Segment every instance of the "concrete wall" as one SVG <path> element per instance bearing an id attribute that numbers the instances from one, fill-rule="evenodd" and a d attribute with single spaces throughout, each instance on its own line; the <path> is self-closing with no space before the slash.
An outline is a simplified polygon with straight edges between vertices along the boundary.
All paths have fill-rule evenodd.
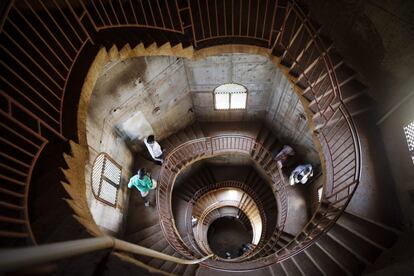
<path id="1" fill-rule="evenodd" d="M 291 84 L 281 71 L 275 67 L 269 59 L 260 55 L 240 54 L 235 53 L 214 56 L 201 60 L 192 61 L 186 60 L 185 65 L 197 119 L 201 121 L 217 122 L 230 121 L 234 122 L 241 121 L 265 121 L 274 134 L 284 143 L 293 145 L 305 158 L 315 164 L 319 163 L 319 158 L 314 146 L 304 113 L 303 107 Z M 247 87 L 248 91 L 247 105 L 246 110 L 238 111 L 220 111 L 214 110 L 213 91 L 217 86 L 231 82 L 239 83 Z"/>
<path id="2" fill-rule="evenodd" d="M 283 144 L 290 144 L 296 151 L 302 155 L 300 157 L 315 165 L 320 163 L 318 154 L 315 148 L 310 130 L 307 123 L 307 119 L 303 107 L 290 82 L 283 74 L 280 70 L 276 70 L 272 89 L 272 93 L 267 105 L 267 110 L 265 119 L 267 125 Z"/>
<path id="3" fill-rule="evenodd" d="M 128 180 L 133 174 L 133 170 L 136 154 L 136 149 L 142 146 L 142 139 L 149 134 L 155 134 L 158 139 L 165 137 L 179 129 L 184 127 L 194 120 L 194 114 L 188 111 L 192 106 L 191 97 L 188 96 L 188 89 L 182 60 L 165 57 L 132 58 L 126 61 L 107 65 L 97 82 L 92 95 L 88 112 L 87 127 L 87 137 L 89 148 L 89 162 L 85 171 L 88 190 L 87 192 L 89 205 L 95 220 L 101 228 L 111 234 L 122 232 L 122 223 L 128 207 L 128 198 L 130 191 L 127 187 Z M 122 179 L 118 199 L 118 208 L 111 207 L 95 199 L 90 189 L 91 169 L 96 156 L 101 152 L 107 152 L 122 168 Z"/>
<path id="4" fill-rule="evenodd" d="M 186 60 L 185 63 L 189 86 L 193 96 L 194 107 L 197 117 L 201 121 L 233 121 L 260 120 L 264 118 L 267 106 L 272 90 L 276 68 L 268 58 L 259 55 L 235 54 L 225 54 L 217 56 L 213 56 L 200 60 Z M 245 110 L 237 111 L 220 111 L 214 110 L 213 94 L 213 90 L 218 86 L 226 83 L 236 83 L 244 85 L 248 89 L 247 106 Z"/>

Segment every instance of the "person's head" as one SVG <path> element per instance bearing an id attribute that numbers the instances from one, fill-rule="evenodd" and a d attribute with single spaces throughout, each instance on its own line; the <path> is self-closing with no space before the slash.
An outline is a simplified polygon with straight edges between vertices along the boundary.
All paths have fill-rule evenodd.
<path id="1" fill-rule="evenodd" d="M 139 178 L 139 179 L 143 179 L 145 175 L 145 170 L 146 169 L 142 168 L 138 170 L 137 174 Z"/>
<path id="2" fill-rule="evenodd" d="M 155 139 L 154 135 L 151 135 L 147 137 L 147 141 L 149 144 L 153 144 L 155 140 Z"/>

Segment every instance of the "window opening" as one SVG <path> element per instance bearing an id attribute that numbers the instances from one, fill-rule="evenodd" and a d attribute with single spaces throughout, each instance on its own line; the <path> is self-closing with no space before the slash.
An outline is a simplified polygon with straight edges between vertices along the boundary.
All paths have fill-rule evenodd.
<path id="1" fill-rule="evenodd" d="M 234 83 L 228 83 L 219 86 L 215 88 L 213 93 L 214 95 L 214 104 L 216 110 L 232 110 L 245 109 L 247 101 L 247 88 L 242 85 Z"/>
<path id="2" fill-rule="evenodd" d="M 404 129 L 404 131 L 406 138 L 408 146 L 409 151 L 414 165 L 414 121 L 405 126 Z"/>
<path id="3" fill-rule="evenodd" d="M 92 169 L 91 180 L 92 190 L 94 195 L 96 199 L 112 207 L 116 207 L 119 187 L 121 178 L 121 166 L 116 163 L 108 154 L 104 153 L 100 153 L 96 158 L 93 165 Z"/>

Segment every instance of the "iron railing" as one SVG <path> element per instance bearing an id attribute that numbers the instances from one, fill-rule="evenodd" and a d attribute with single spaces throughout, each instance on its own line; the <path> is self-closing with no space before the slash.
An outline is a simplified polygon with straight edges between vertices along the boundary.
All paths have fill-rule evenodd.
<path id="1" fill-rule="evenodd" d="M 267 225 L 266 212 L 262 203 L 262 201 L 248 183 L 237 181 L 222 181 L 205 186 L 196 191 L 188 202 L 187 205 L 185 215 L 185 223 L 187 231 L 187 237 L 189 237 L 189 246 L 191 246 L 197 250 L 197 253 L 202 256 L 203 255 L 200 251 L 194 238 L 191 221 L 193 205 L 196 203 L 201 196 L 211 191 L 222 188 L 227 187 L 231 187 L 238 188 L 242 190 L 248 194 L 255 202 L 258 207 L 260 214 L 262 214 L 262 233 L 260 241 L 256 247 L 260 248 L 265 240 Z M 237 259 L 231 259 L 231 261 L 237 261 Z M 261 185 L 265 185 L 264 183 Z M 246 257 L 247 255 L 243 256 Z"/>
<path id="2" fill-rule="evenodd" d="M 207 219 L 213 211 L 224 206 L 232 206 L 236 208 L 245 215 L 248 221 L 255 227 L 254 223 L 253 223 L 251 211 L 255 210 L 256 215 L 260 216 L 261 225 L 261 229 L 260 233 L 255 232 L 260 238 L 258 245 L 262 242 L 265 235 L 264 231 L 266 226 L 266 214 L 261 201 L 260 200 L 252 189 L 245 183 L 237 181 L 222 181 L 224 182 L 216 183 L 204 187 L 195 193 L 192 199 L 188 202 L 185 215 L 187 230 L 187 234 L 192 246 L 198 250 L 198 248 L 193 245 L 198 244 L 202 241 L 199 237 L 205 234 L 200 232 L 207 232 L 202 229 L 197 228 L 195 233 L 192 226 L 191 218 L 194 213 L 193 209 L 200 210 L 202 214 L 198 219 L 197 225 L 208 225 L 211 218 Z M 243 192 L 241 200 L 234 202 L 234 200 L 230 203 L 224 199 L 217 201 L 206 200 L 208 202 L 200 202 L 205 197 L 212 199 L 208 195 L 214 196 L 214 193 L 223 189 L 236 189 Z M 204 250 L 205 254 L 209 252 Z M 199 210 L 196 212 L 200 214 Z"/>
<path id="3" fill-rule="evenodd" d="M 263 167 L 266 173 L 273 181 L 274 186 L 272 187 L 276 197 L 281 206 L 278 210 L 279 217 L 275 232 L 267 244 L 276 244 L 279 235 L 283 231 L 287 213 L 287 203 L 285 187 L 282 183 L 279 171 L 275 162 L 270 162 L 273 160 L 272 155 L 269 151 L 254 138 L 241 135 L 220 135 L 222 136 L 207 137 L 189 141 L 180 145 L 167 154 L 166 158 L 161 170 L 157 198 L 161 227 L 170 245 L 182 254 L 190 258 L 198 256 L 199 252 L 191 248 L 184 242 L 175 226 L 172 211 L 171 201 L 173 186 L 176 177 L 182 169 L 191 164 L 205 158 L 210 158 L 218 155 L 230 153 L 237 153 L 250 156 L 258 165 Z M 258 246 L 256 250 L 261 251 Z"/>

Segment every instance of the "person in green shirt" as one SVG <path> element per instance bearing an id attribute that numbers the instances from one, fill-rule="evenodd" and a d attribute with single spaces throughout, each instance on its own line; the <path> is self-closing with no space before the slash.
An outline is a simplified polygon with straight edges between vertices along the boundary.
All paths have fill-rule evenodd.
<path id="1" fill-rule="evenodd" d="M 152 179 L 146 174 L 145 169 L 144 170 L 143 168 L 138 170 L 137 174 L 132 177 L 131 178 L 128 184 L 128 188 L 136 187 L 135 188 L 139 191 L 141 195 L 145 200 L 145 206 L 148 207 L 149 205 L 149 200 L 147 197 L 149 193 L 149 191 L 156 188 L 156 183 L 154 183 Z"/>

